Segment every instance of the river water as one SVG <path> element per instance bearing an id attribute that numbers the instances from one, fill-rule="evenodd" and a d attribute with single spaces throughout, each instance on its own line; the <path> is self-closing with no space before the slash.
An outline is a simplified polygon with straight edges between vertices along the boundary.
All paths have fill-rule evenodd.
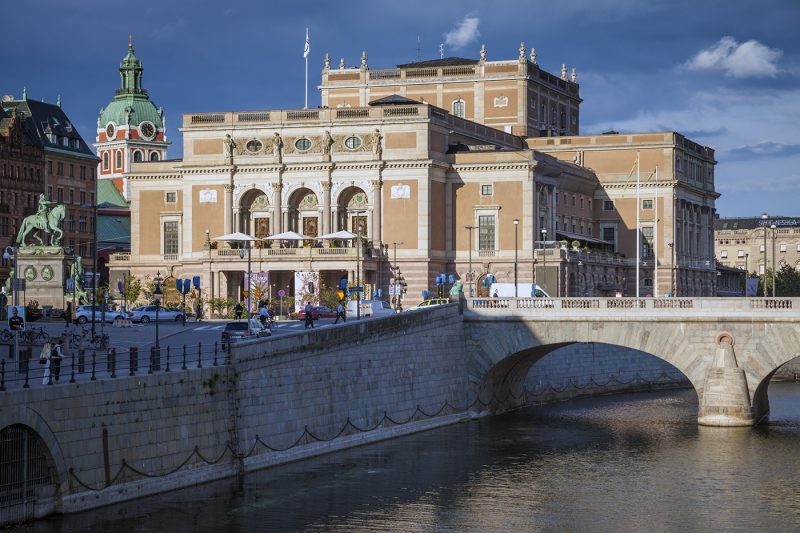
<path id="1" fill-rule="evenodd" d="M 607 396 L 519 410 L 499 417 L 463 423 L 247 475 L 244 487 L 225 481 L 80 514 L 43 520 L 25 529 L 44 532 L 224 532 L 283 531 L 385 532 L 688 531 L 800 531 L 800 383 L 772 383 L 769 389 L 771 416 L 769 423 L 756 428 L 703 428 L 696 425 L 697 399 L 692 389 Z"/>

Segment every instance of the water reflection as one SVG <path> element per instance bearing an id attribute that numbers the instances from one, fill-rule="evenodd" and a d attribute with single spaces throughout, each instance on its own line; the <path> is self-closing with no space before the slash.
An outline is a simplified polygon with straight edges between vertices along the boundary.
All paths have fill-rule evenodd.
<path id="1" fill-rule="evenodd" d="M 769 389 L 772 414 L 768 428 L 704 428 L 696 425 L 697 401 L 691 390 L 604 397 L 516 411 L 501 417 L 466 423 L 248 475 L 242 489 L 228 481 L 149 498 L 101 510 L 39 522 L 28 530 L 46 532 L 99 531 L 237 532 L 274 531 L 593 531 L 689 530 L 693 531 L 796 530 L 800 522 L 797 453 L 800 448 L 800 385 L 772 384 Z"/>

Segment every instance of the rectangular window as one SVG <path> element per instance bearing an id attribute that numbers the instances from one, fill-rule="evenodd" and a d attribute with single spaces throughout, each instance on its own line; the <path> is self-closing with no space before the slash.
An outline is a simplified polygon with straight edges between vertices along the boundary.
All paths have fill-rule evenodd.
<path id="1" fill-rule="evenodd" d="M 70 189 L 69 192 L 69 202 L 70 204 L 74 204 L 74 189 Z"/>
<path id="2" fill-rule="evenodd" d="M 82 166 L 80 168 L 80 179 L 85 179 L 86 175 L 86 167 Z"/>
<path id="3" fill-rule="evenodd" d="M 603 203 L 603 210 L 606 211 L 613 211 L 614 209 L 614 205 L 613 201 L 607 200 L 606 199 Z"/>
<path id="4" fill-rule="evenodd" d="M 781 244 L 780 247 L 780 252 L 786 252 L 787 250 L 787 245 L 785 244 Z"/>
<path id="5" fill-rule="evenodd" d="M 86 203 L 86 195 L 85 191 L 80 191 L 80 203 L 81 205 L 85 205 Z"/>
<path id="6" fill-rule="evenodd" d="M 764 246 L 762 243 L 759 247 L 759 252 L 763 253 L 764 251 Z"/>
<path id="7" fill-rule="evenodd" d="M 164 223 L 164 254 L 177 254 L 179 249 L 178 244 L 179 244 L 178 235 L 178 221 L 168 221 Z"/>
<path id="8" fill-rule="evenodd" d="M 644 199 L 646 200 L 642 200 L 642 209 L 649 210 L 653 209 L 653 200 L 651 199 Z"/>
<path id="9" fill-rule="evenodd" d="M 48 164 L 48 173 L 52 175 L 53 173 L 53 166 L 52 161 L 49 161 Z"/>
<path id="10" fill-rule="evenodd" d="M 642 234 L 642 258 L 651 258 L 653 255 L 653 246 L 654 228 L 650 226 L 646 226 L 641 228 Z"/>
<path id="11" fill-rule="evenodd" d="M 576 207 L 576 196 L 574 195 L 572 195 L 572 207 Z"/>
<path id="12" fill-rule="evenodd" d="M 57 164 L 57 172 L 59 176 L 63 176 L 64 174 L 64 164 L 60 162 L 58 163 Z"/>
<path id="13" fill-rule="evenodd" d="M 737 254 L 738 255 L 736 256 L 740 258 L 745 257 L 745 251 L 743 250 L 738 250 Z"/>
<path id="14" fill-rule="evenodd" d="M 615 228 L 613 227 L 603 227 L 602 230 L 602 238 L 604 241 L 611 242 L 615 242 Z"/>
<path id="15" fill-rule="evenodd" d="M 59 203 L 63 203 L 64 199 L 63 190 L 63 188 L 59 187 L 57 190 L 57 202 Z"/>
<path id="16" fill-rule="evenodd" d="M 481 215 L 478 217 L 479 229 L 479 250 L 495 250 L 495 215 Z"/>
<path id="17" fill-rule="evenodd" d="M 563 205 L 565 205 L 566 206 L 568 202 L 568 197 L 567 193 L 564 193 L 563 196 Z"/>
<path id="18" fill-rule="evenodd" d="M 177 193 L 175 192 L 167 192 L 165 196 L 165 202 L 168 203 L 176 203 L 177 201 Z"/>
<path id="19" fill-rule="evenodd" d="M 85 232 L 86 230 L 86 217 L 80 215 L 79 220 L 79 232 Z"/>
<path id="20" fill-rule="evenodd" d="M 74 178 L 74 164 L 70 164 L 69 167 L 69 176 L 70 178 Z"/>
<path id="21" fill-rule="evenodd" d="M 724 250 L 720 251 L 720 257 L 722 258 L 726 258 L 728 257 L 728 253 L 727 250 Z"/>
<path id="22" fill-rule="evenodd" d="M 584 208 L 584 199 L 581 195 L 580 200 L 580 207 L 581 209 Z"/>
<path id="23" fill-rule="evenodd" d="M 489 185 L 481 185 L 481 195 L 484 196 L 492 196 L 493 192 L 493 187 L 490 183 Z"/>

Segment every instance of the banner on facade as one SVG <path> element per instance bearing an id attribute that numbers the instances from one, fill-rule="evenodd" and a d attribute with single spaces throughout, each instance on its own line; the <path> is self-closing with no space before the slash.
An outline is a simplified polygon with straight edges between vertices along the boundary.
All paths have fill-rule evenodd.
<path id="1" fill-rule="evenodd" d="M 255 301 L 266 300 L 269 296 L 269 272 L 252 272 L 250 276 L 245 272 L 245 289 L 249 288 L 252 292 Z"/>
<path id="2" fill-rule="evenodd" d="M 310 301 L 313 306 L 319 305 L 319 272 L 295 272 L 295 308 L 297 312 L 305 306 L 305 303 Z"/>
<path id="3" fill-rule="evenodd" d="M 746 297 L 756 297 L 758 292 L 759 285 L 760 279 L 757 277 L 749 277 L 746 281 Z"/>

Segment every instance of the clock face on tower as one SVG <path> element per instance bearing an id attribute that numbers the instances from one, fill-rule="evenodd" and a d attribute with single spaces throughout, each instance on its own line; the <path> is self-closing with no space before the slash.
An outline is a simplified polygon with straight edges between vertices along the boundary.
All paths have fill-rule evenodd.
<path id="1" fill-rule="evenodd" d="M 115 134 L 115 127 L 113 123 L 109 123 L 106 127 L 106 135 L 108 140 L 110 140 L 114 138 Z"/>
<path id="2" fill-rule="evenodd" d="M 154 125 L 150 122 L 143 122 L 139 125 L 139 129 L 142 136 L 147 139 L 152 139 L 155 134 L 155 129 Z"/>

